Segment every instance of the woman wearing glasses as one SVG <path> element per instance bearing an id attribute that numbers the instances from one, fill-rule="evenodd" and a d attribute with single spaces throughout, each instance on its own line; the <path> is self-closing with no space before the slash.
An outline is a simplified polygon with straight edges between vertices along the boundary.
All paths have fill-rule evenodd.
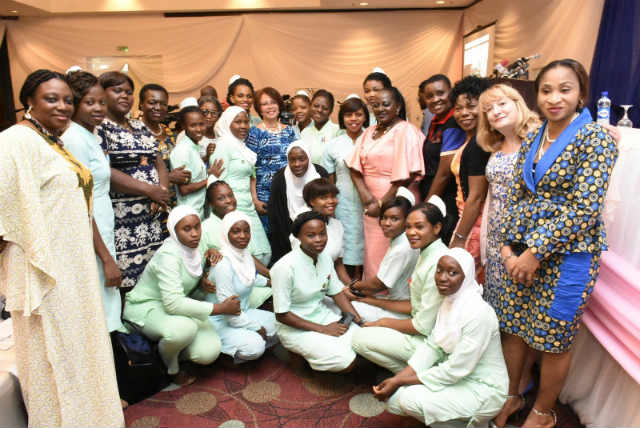
<path id="1" fill-rule="evenodd" d="M 218 99 L 212 96 L 201 96 L 197 101 L 201 111 L 205 119 L 206 129 L 202 139 L 199 141 L 201 156 L 206 165 L 208 163 L 208 159 L 215 150 L 215 141 L 216 137 L 214 129 L 215 126 L 222 113 L 222 108 Z"/>

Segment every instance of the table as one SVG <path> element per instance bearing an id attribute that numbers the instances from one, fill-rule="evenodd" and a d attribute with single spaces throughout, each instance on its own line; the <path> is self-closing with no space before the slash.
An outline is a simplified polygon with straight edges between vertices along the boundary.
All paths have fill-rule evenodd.
<path id="1" fill-rule="evenodd" d="M 640 129 L 620 128 L 622 136 L 619 146 L 619 156 L 612 174 L 605 204 L 604 212 L 609 248 L 602 256 L 600 275 L 584 315 L 582 327 L 576 338 L 572 354 L 572 364 L 560 400 L 571 405 L 586 426 L 640 426 L 640 316 Z"/>

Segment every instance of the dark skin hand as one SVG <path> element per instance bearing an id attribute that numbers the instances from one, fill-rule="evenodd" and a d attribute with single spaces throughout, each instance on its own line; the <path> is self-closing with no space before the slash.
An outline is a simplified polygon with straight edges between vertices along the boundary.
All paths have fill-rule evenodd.
<path id="1" fill-rule="evenodd" d="M 116 287 L 120 285 L 122 280 L 122 274 L 102 239 L 94 219 L 92 220 L 93 236 L 94 247 L 96 253 L 102 262 L 105 278 L 105 287 Z"/>
<path id="2" fill-rule="evenodd" d="M 411 319 L 382 318 L 376 321 L 364 323 L 363 327 L 384 327 L 393 329 L 406 334 L 415 335 L 422 334 L 416 330 L 413 324 Z"/>
<path id="3" fill-rule="evenodd" d="M 190 181 L 191 177 L 191 172 L 185 169 L 185 165 L 172 169 L 169 173 L 168 177 L 170 182 L 174 184 L 182 184 Z"/>
<path id="4" fill-rule="evenodd" d="M 381 401 L 385 401 L 396 392 L 399 387 L 407 385 L 415 385 L 421 383 L 415 371 L 411 366 L 408 366 L 394 376 L 383 381 L 378 385 L 373 386 L 373 393 L 376 399 Z"/>

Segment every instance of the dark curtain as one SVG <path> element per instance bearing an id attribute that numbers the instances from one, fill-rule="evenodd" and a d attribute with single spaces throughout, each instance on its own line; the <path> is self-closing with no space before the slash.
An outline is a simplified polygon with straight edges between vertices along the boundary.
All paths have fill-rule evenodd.
<path id="1" fill-rule="evenodd" d="M 1 131 L 16 123 L 16 117 L 14 109 L 13 91 L 12 89 L 7 44 L 7 38 L 5 34 L 0 45 L 0 131 Z"/>
<path id="2" fill-rule="evenodd" d="M 640 127 L 640 0 L 606 0 L 604 5 L 596 47 L 590 74 L 591 84 L 590 107 L 594 117 L 597 110 L 596 105 L 602 91 L 609 91 L 609 97 L 612 101 L 612 121 L 614 125 L 622 116 L 621 104 L 633 104 L 634 106 L 630 111 L 629 117 L 636 127 Z"/>

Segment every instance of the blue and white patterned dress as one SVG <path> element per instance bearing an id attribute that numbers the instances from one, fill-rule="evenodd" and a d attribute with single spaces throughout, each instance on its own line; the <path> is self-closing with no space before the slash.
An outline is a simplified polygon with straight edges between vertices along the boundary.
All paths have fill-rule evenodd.
<path id="1" fill-rule="evenodd" d="M 148 197 L 121 193 L 111 190 L 110 194 L 115 214 L 115 239 L 117 263 L 123 275 L 122 288 L 133 287 L 142 273 L 147 263 L 162 243 L 162 224 L 160 219 L 151 212 L 151 201 Z M 106 119 L 95 129 L 101 146 L 110 159 L 111 167 L 126 173 L 134 179 L 154 185 L 159 185 L 158 171 L 155 166 L 156 157 L 160 155 L 158 149 L 158 143 L 143 122 L 136 120 L 129 120 L 130 130 L 108 119 Z"/>
<path id="2" fill-rule="evenodd" d="M 505 270 L 500 253 L 502 242 L 501 228 L 504 218 L 504 210 L 507 205 L 509 188 L 513 182 L 513 175 L 518 155 L 517 151 L 509 154 L 501 152 L 494 153 L 487 163 L 485 176 L 489 184 L 487 202 L 487 230 L 485 284 L 483 296 L 488 303 L 495 309 L 499 307 L 499 294 L 504 291 L 504 278 Z"/>
<path id="3" fill-rule="evenodd" d="M 296 140 L 295 134 L 293 128 L 289 126 L 284 127 L 280 132 L 274 133 L 251 126 L 246 142 L 246 146 L 257 154 L 256 169 L 256 188 L 258 199 L 263 202 L 268 203 L 271 192 L 271 184 L 276 173 L 287 165 L 287 158 L 286 151 L 291 142 Z M 265 232 L 269 233 L 269 224 L 267 216 L 260 216 Z"/>

